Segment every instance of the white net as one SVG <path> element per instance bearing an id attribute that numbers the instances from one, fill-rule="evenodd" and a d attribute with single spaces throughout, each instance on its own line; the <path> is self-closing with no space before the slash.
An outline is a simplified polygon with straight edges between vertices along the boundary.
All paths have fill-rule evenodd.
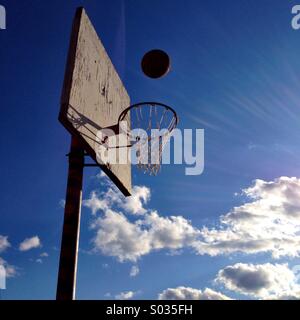
<path id="1" fill-rule="evenodd" d="M 142 103 L 134 105 L 128 109 L 127 109 L 120 115 L 119 122 L 125 120 L 130 121 L 132 130 L 128 134 L 130 140 L 132 145 L 133 154 L 132 156 L 135 160 L 137 167 L 145 173 L 152 175 L 156 175 L 160 172 L 163 151 L 165 146 L 169 139 L 171 134 L 178 122 L 177 115 L 173 109 L 165 105 L 158 103 L 154 103 Z"/>

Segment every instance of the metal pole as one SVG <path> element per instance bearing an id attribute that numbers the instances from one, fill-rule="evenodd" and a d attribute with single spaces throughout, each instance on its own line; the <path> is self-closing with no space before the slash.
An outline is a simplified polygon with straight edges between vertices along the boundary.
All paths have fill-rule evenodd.
<path id="1" fill-rule="evenodd" d="M 69 155 L 69 167 L 64 219 L 59 267 L 56 300 L 75 300 L 78 249 L 79 239 L 82 192 L 83 171 L 84 165 L 84 152 L 76 138 L 72 137 L 70 154 Z"/>

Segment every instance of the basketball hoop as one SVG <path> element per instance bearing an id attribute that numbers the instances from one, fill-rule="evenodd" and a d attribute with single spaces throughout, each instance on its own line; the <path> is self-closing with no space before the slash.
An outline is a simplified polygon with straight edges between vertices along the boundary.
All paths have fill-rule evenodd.
<path id="1" fill-rule="evenodd" d="M 124 110 L 119 116 L 118 123 L 122 129 L 122 122 L 131 123 L 131 128 L 126 127 L 121 131 L 128 136 L 130 143 L 129 147 L 135 148 L 135 154 L 137 161 L 137 167 L 145 173 L 152 175 L 157 175 L 160 170 L 163 150 L 166 144 L 169 140 L 172 132 L 176 127 L 179 121 L 177 114 L 172 108 L 164 104 L 155 102 L 141 102 L 133 105 Z"/>

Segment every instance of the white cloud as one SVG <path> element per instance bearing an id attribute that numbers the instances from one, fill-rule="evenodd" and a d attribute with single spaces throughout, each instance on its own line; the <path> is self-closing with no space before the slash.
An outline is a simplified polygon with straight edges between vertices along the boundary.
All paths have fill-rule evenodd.
<path id="1" fill-rule="evenodd" d="M 194 288 L 179 286 L 181 287 L 173 288 L 168 288 L 158 295 L 158 299 L 161 300 L 230 300 L 232 299 L 223 294 L 219 292 L 217 292 L 211 289 L 207 288 L 204 290 L 194 289 Z"/>
<path id="2" fill-rule="evenodd" d="M 5 250 L 11 246 L 8 240 L 8 238 L 9 237 L 5 236 L 0 235 L 0 253 L 5 251 Z"/>
<path id="3" fill-rule="evenodd" d="M 16 267 L 7 263 L 5 260 L 0 257 L 0 266 L 3 266 L 5 268 L 6 276 L 7 278 L 14 277 L 18 274 L 17 271 Z"/>
<path id="4" fill-rule="evenodd" d="M 43 260 L 39 258 L 35 260 L 37 261 L 36 262 L 40 264 L 44 263 L 43 262 Z"/>
<path id="5" fill-rule="evenodd" d="M 94 227 L 98 228 L 96 237 L 93 240 L 95 250 L 100 250 L 103 254 L 116 257 L 121 261 L 127 260 L 136 261 L 138 257 L 147 253 L 151 250 L 146 230 L 142 230 L 139 225 L 129 222 L 123 214 L 108 210 L 103 218 L 99 218 L 94 222 Z"/>
<path id="6" fill-rule="evenodd" d="M 89 200 L 83 200 L 83 205 L 91 209 L 93 215 L 94 215 L 100 210 L 104 210 L 108 209 L 108 203 L 106 199 L 100 200 L 96 193 L 97 192 L 92 192 Z"/>
<path id="7" fill-rule="evenodd" d="M 224 285 L 227 289 L 256 298 L 265 299 L 300 299 L 300 287 L 297 281 L 295 274 L 289 269 L 287 264 L 272 264 L 268 263 L 264 264 L 247 264 L 239 263 L 234 265 L 225 267 L 225 268 L 219 271 L 215 281 Z"/>
<path id="8" fill-rule="evenodd" d="M 99 194 L 93 192 L 90 199 L 84 202 L 92 211 L 94 215 L 100 210 L 104 213 L 101 217 L 96 217 L 93 224 L 96 231 L 96 236 L 93 241 L 95 249 L 100 251 L 104 254 L 117 257 L 121 261 L 129 260 L 135 261 L 142 256 L 156 250 L 166 249 L 170 252 L 180 252 L 181 249 L 190 248 L 197 254 L 202 255 L 206 254 L 212 256 L 236 253 L 253 254 L 262 252 L 271 253 L 274 258 L 286 256 L 297 257 L 300 252 L 300 179 L 283 177 L 271 181 L 255 180 L 252 186 L 243 190 L 243 194 L 247 197 L 248 201 L 241 205 L 233 208 L 230 212 L 222 216 L 218 225 L 213 228 L 202 227 L 201 229 L 193 227 L 190 221 L 180 216 L 161 217 L 156 211 L 144 208 L 150 198 L 150 190 L 145 187 L 134 187 L 133 197 L 125 199 L 120 193 L 109 185 L 107 192 Z M 121 211 L 132 214 L 140 219 L 133 221 L 129 220 Z"/>
<path id="9" fill-rule="evenodd" d="M 136 294 L 136 292 L 130 291 L 125 291 L 127 292 L 122 292 L 116 295 L 115 298 L 115 299 L 120 300 L 129 300 L 133 298 Z"/>
<path id="10" fill-rule="evenodd" d="M 281 177 L 272 181 L 268 182 L 261 180 L 256 180 L 252 186 L 242 191 L 251 201 L 234 208 L 220 219 L 220 226 L 217 228 L 203 228 L 201 231 L 202 240 L 196 243 L 195 248 L 199 254 L 208 254 L 212 256 L 223 254 L 230 254 L 236 252 L 242 252 L 247 254 L 263 252 L 270 252 L 275 259 L 284 256 L 295 257 L 299 255 L 300 249 L 300 179 L 284 177 Z"/>
<path id="11" fill-rule="evenodd" d="M 115 187 L 109 186 L 106 192 L 97 193 L 94 190 L 91 194 L 89 199 L 83 201 L 83 205 L 91 209 L 93 216 L 99 211 L 104 211 L 104 212 L 113 206 L 124 210 L 128 213 L 139 215 L 143 215 L 148 211 L 144 208 L 144 204 L 147 204 L 150 198 L 150 189 L 144 186 L 134 186 L 132 189 L 132 196 L 128 197 L 124 197 Z"/>
<path id="12" fill-rule="evenodd" d="M 173 250 L 177 250 L 185 247 L 192 246 L 199 233 L 199 231 L 192 226 L 190 221 L 186 219 L 181 216 L 177 216 L 163 217 L 159 216 L 157 212 L 151 212 L 149 215 L 145 216 L 144 224 L 149 227 L 149 233 L 151 237 L 151 241 L 153 249 L 163 249 L 165 248 Z"/>
<path id="13" fill-rule="evenodd" d="M 105 175 L 104 171 L 100 170 L 98 174 L 97 175 L 92 177 L 93 178 L 95 178 L 101 181 L 99 182 L 104 185 L 107 185 L 112 186 L 113 184 L 106 174 Z"/>
<path id="14" fill-rule="evenodd" d="M 178 216 L 164 217 L 160 217 L 156 212 L 152 212 L 144 216 L 143 219 L 131 222 L 122 214 L 108 209 L 105 216 L 97 219 L 93 224 L 93 228 L 97 229 L 97 234 L 93 241 L 95 251 L 99 250 L 104 254 L 117 257 L 121 261 L 129 260 L 135 262 L 141 256 L 149 253 L 154 250 L 165 249 L 176 250 L 188 246 L 192 246 L 199 232 L 191 226 L 190 222 L 182 217 Z"/>
<path id="15" fill-rule="evenodd" d="M 35 248 L 41 247 L 41 242 L 38 236 L 33 236 L 35 237 L 27 238 L 23 241 L 20 243 L 19 248 L 20 251 L 27 251 L 32 249 Z"/>
<path id="16" fill-rule="evenodd" d="M 132 196 L 124 199 L 122 199 L 121 206 L 122 207 L 128 212 L 134 214 L 145 214 L 147 211 L 143 206 L 145 203 L 146 205 L 150 198 L 150 189 L 144 186 L 134 186 L 132 190 Z"/>
<path id="17" fill-rule="evenodd" d="M 132 266 L 130 272 L 130 277 L 136 277 L 139 273 L 140 271 L 138 266 Z"/>
<path id="18" fill-rule="evenodd" d="M 180 216 L 161 217 L 157 212 L 144 207 L 148 202 L 151 196 L 150 189 L 144 186 L 134 186 L 132 196 L 126 198 L 109 184 L 107 190 L 101 193 L 93 192 L 91 194 L 90 199 L 84 201 L 84 205 L 90 208 L 94 217 L 99 210 L 104 213 L 93 220 L 92 227 L 96 231 L 96 235 L 93 240 L 94 247 L 94 251 L 99 251 L 106 255 L 117 257 L 121 261 L 129 260 L 135 262 L 138 258 L 155 250 L 167 249 L 171 252 L 179 252 L 179 250 L 187 246 L 192 247 L 200 234 L 200 231 L 194 229 L 189 221 Z M 138 220 L 130 221 L 120 210 L 139 218 Z"/>
<path id="19" fill-rule="evenodd" d="M 46 252 L 44 252 L 40 254 L 40 257 L 47 257 L 50 255 Z"/>

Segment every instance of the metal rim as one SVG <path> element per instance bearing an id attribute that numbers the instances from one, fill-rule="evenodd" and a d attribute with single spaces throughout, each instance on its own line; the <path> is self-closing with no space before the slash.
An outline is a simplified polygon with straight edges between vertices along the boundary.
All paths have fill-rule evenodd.
<path id="1" fill-rule="evenodd" d="M 165 104 L 157 102 L 140 102 L 142 103 L 137 103 L 130 106 L 123 110 L 118 119 L 118 123 L 119 123 L 124 120 L 124 119 L 130 110 L 140 106 L 157 106 L 155 105 L 163 107 L 172 112 L 175 118 L 174 125 L 169 129 L 168 127 L 169 132 L 172 132 L 177 126 L 179 122 L 179 119 L 175 110 L 171 107 Z"/>

